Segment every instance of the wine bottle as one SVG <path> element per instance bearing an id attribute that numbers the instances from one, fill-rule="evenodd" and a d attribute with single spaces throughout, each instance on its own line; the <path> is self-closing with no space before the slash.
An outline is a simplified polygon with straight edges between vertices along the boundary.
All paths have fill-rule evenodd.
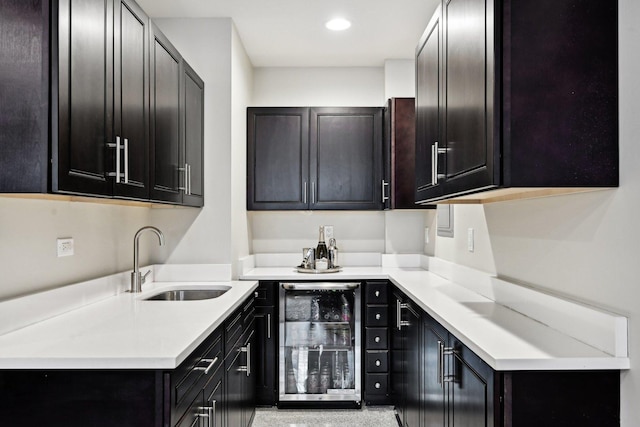
<path id="1" fill-rule="evenodd" d="M 320 225 L 319 232 L 319 239 L 318 244 L 316 250 L 316 270 L 326 270 L 328 267 L 328 250 L 325 241 L 324 231 L 324 227 Z"/>

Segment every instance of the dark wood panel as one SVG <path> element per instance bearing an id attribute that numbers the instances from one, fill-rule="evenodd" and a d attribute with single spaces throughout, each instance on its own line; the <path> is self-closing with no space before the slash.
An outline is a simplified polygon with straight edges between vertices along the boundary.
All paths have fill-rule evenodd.
<path id="1" fill-rule="evenodd" d="M 151 199 L 179 203 L 182 199 L 182 195 L 179 189 L 179 168 L 181 139 L 180 130 L 180 82 L 181 78 L 180 67 L 181 56 L 156 26 L 152 24 L 151 67 L 151 160 L 150 174 L 151 184 Z"/>
<path id="2" fill-rule="evenodd" d="M 618 60 L 617 56 L 618 18 L 617 2 L 586 3 L 582 2 L 544 0 L 540 1 L 511 1 L 505 17 L 505 32 L 509 38 L 505 43 L 505 68 L 509 73 L 503 92 L 510 94 L 508 114 L 505 121 L 508 161 L 505 173 L 505 185 L 522 186 L 618 186 Z"/>
<path id="3" fill-rule="evenodd" d="M 486 111 L 487 100 L 492 94 L 487 93 L 486 82 L 488 78 L 486 65 L 488 61 L 487 52 L 486 2 L 478 0 L 450 0 L 446 7 L 446 101 L 445 138 L 443 145 L 447 155 L 443 157 L 444 173 L 448 180 L 487 167 L 490 154 L 488 150 Z M 479 186 L 490 184 L 482 181 L 482 176 L 474 185 Z"/>
<path id="4" fill-rule="evenodd" d="M 46 192 L 49 172 L 48 132 L 49 82 L 48 64 L 49 60 L 49 1 L 27 2 L 21 0 L 0 1 L 0 40 L 2 40 L 2 53 L 0 57 L 0 122 L 0 167 L 2 173 L 0 180 L 0 192 Z"/>
<path id="5" fill-rule="evenodd" d="M 433 175 L 432 151 L 435 144 L 442 142 L 442 94 L 442 45 L 441 38 L 442 34 L 441 15 L 439 7 L 426 29 L 417 50 L 416 59 L 416 116 L 415 169 L 415 188 L 414 201 L 420 201 L 439 197 L 443 190 Z"/>
<path id="6" fill-rule="evenodd" d="M 424 391 L 423 414 L 424 426 L 445 426 L 447 413 L 447 399 L 446 386 L 441 377 L 441 371 L 443 362 L 440 357 L 440 346 L 448 346 L 448 331 L 433 319 L 429 316 L 423 316 L 424 320 L 423 331 L 423 344 L 422 361 L 421 366 L 423 366 L 422 378 Z"/>
<path id="7" fill-rule="evenodd" d="M 248 133 L 247 162 L 248 185 L 247 202 L 247 209 L 307 209 L 310 198 L 309 165 L 309 110 L 305 108 L 248 108 L 247 113 Z"/>
<path id="8" fill-rule="evenodd" d="M 123 174 L 127 165 L 128 184 L 121 176 L 121 182 L 114 184 L 114 195 L 129 198 L 148 199 L 149 195 L 148 157 L 149 147 L 149 70 L 148 65 L 149 21 L 147 16 L 137 4 L 130 0 L 116 0 L 114 43 L 114 104 L 115 110 L 113 136 L 120 137 L 122 145 L 127 139 L 128 145 L 128 157 L 123 149 L 120 154 Z"/>
<path id="9" fill-rule="evenodd" d="M 181 165 L 189 164 L 189 193 L 183 195 L 183 204 L 191 206 L 201 207 L 204 203 L 204 82 L 186 62 L 183 62 L 184 76 L 184 95 L 182 116 L 184 121 L 184 160 Z"/>
<path id="10" fill-rule="evenodd" d="M 59 104 L 58 131 L 57 169 L 57 180 L 51 189 L 55 192 L 63 192 L 84 194 L 107 195 L 111 194 L 111 183 L 107 178 L 107 152 L 106 143 L 108 128 L 107 124 L 112 120 L 113 100 L 110 94 L 113 89 L 113 53 L 112 49 L 113 11 L 113 4 L 111 0 L 94 1 L 74 0 L 61 0 L 59 4 L 58 87 Z"/>
<path id="11" fill-rule="evenodd" d="M 4 426 L 39 426 L 62 427 L 85 425 L 100 427 L 126 426 L 131 427 L 162 427 L 162 413 L 155 404 L 162 400 L 162 377 L 159 371 L 120 371 L 116 370 L 102 371 L 72 370 L 28 371 L 0 371 L 0 424 Z M 37 410 L 32 406 L 37 403 Z"/>
<path id="12" fill-rule="evenodd" d="M 382 159 L 382 108 L 357 108 L 312 108 L 310 114 L 310 144 L 311 209 L 382 209 L 382 180 L 383 176 Z"/>
<path id="13" fill-rule="evenodd" d="M 454 350 L 453 357 L 446 358 L 445 368 L 449 379 L 449 425 L 453 427 L 463 427 L 494 426 L 494 391 L 493 370 L 475 354 L 457 340 L 452 338 L 451 343 Z"/>
<path id="14" fill-rule="evenodd" d="M 595 371 L 551 372 L 537 371 L 535 372 L 519 372 L 505 373 L 505 414 L 504 427 L 557 427 L 573 425 L 584 427 L 609 427 L 620 426 L 620 371 Z"/>
<path id="15" fill-rule="evenodd" d="M 276 404 L 277 398 L 277 351 L 277 325 L 274 305 L 273 306 L 257 307 L 255 314 L 255 339 L 254 362 L 252 368 L 255 382 L 256 398 L 256 404 L 260 406 L 272 406 Z"/>

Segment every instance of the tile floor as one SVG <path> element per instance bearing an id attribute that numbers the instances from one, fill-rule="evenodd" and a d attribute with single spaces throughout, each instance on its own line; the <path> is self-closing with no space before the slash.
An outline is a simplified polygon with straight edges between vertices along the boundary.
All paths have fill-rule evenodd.
<path id="1" fill-rule="evenodd" d="M 392 407 L 365 407 L 360 410 L 335 410 L 325 409 L 319 410 L 263 408 L 257 408 L 253 422 L 251 427 L 373 427 L 398 427 L 394 411 Z"/>

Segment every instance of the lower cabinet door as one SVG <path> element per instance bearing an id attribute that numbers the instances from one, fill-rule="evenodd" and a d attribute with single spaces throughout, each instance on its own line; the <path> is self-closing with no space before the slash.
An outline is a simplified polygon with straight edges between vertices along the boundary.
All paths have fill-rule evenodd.
<path id="1" fill-rule="evenodd" d="M 202 392 L 200 392 L 195 400 L 191 404 L 185 413 L 175 425 L 175 427 L 207 427 L 207 422 L 206 417 L 203 417 L 203 403 Z"/>
<path id="2" fill-rule="evenodd" d="M 444 364 L 443 353 L 448 341 L 448 331 L 440 325 L 428 315 L 424 315 L 423 328 L 423 350 L 422 357 L 424 398 L 423 407 L 423 423 L 424 427 L 442 426 L 446 425 L 446 384 L 444 380 Z"/>
<path id="3" fill-rule="evenodd" d="M 276 349 L 276 323 L 275 310 L 274 306 L 266 306 L 264 307 L 256 307 L 255 318 L 255 349 L 252 348 L 253 354 L 253 363 L 251 375 L 254 377 L 256 394 L 255 401 L 256 405 L 263 406 L 273 406 L 276 402 L 276 374 L 277 370 Z"/>
<path id="4" fill-rule="evenodd" d="M 242 427 L 243 423 L 242 400 L 243 385 L 246 374 L 242 369 L 244 361 L 240 351 L 233 350 L 235 353 L 229 354 L 226 368 L 225 379 L 226 388 L 225 399 L 226 426 Z"/>
<path id="5" fill-rule="evenodd" d="M 224 376 L 224 369 L 219 369 L 216 373 L 204 387 L 204 402 L 205 420 L 202 424 L 202 427 L 223 427 L 224 417 L 223 418 L 224 392 L 223 384 Z"/>
<path id="6" fill-rule="evenodd" d="M 493 380 L 494 372 L 489 366 L 470 350 L 456 339 L 452 339 L 453 357 L 448 359 L 449 363 L 446 369 L 449 392 L 449 426 L 454 427 L 481 426 L 494 426 L 494 393 Z"/>

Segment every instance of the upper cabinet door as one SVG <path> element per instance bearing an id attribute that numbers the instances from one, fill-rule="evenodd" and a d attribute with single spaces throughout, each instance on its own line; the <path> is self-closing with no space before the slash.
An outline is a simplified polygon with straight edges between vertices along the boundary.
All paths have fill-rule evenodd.
<path id="1" fill-rule="evenodd" d="M 149 195 L 148 157 L 149 141 L 149 18 L 133 0 L 116 0 L 114 22 L 114 135 L 121 148 L 119 154 L 120 175 L 115 177 L 114 196 L 129 197 L 145 200 Z"/>
<path id="2" fill-rule="evenodd" d="M 249 108 L 247 112 L 247 210 L 304 210 L 308 209 L 310 197 L 309 168 L 309 108 L 271 108 Z"/>
<path id="3" fill-rule="evenodd" d="M 113 61 L 112 43 L 113 35 L 113 0 L 59 0 L 58 5 L 58 40 L 57 69 L 53 57 L 53 96 L 58 96 L 58 109 L 52 108 L 53 136 L 52 192 L 100 195 L 111 195 L 111 182 L 108 178 L 108 165 L 107 156 L 115 157 L 115 150 L 107 148 L 107 143 L 114 142 L 108 124 L 112 122 Z"/>
<path id="4" fill-rule="evenodd" d="M 494 141 L 492 132 L 493 114 L 493 31 L 492 20 L 486 18 L 493 16 L 493 3 L 489 0 L 451 0 L 444 2 L 444 41 L 445 99 L 444 139 L 439 146 L 442 161 L 438 172 L 444 174 L 448 193 L 469 188 L 476 188 L 500 184 L 494 181 L 493 170 Z"/>
<path id="5" fill-rule="evenodd" d="M 341 108 L 312 108 L 310 114 L 310 178 L 311 182 L 310 209 L 364 209 L 379 210 L 383 209 L 382 194 L 383 181 L 382 138 L 383 109 L 363 107 Z"/>
<path id="6" fill-rule="evenodd" d="M 150 165 L 151 199 L 178 203 L 182 202 L 182 193 L 180 189 L 179 164 L 181 157 L 180 149 L 181 145 L 180 119 L 181 57 L 179 53 L 154 24 L 151 25 L 151 78 L 150 103 L 151 121 L 150 126 L 151 134 Z"/>
<path id="7" fill-rule="evenodd" d="M 438 173 L 439 165 L 439 148 L 444 146 L 441 136 L 442 124 L 442 99 L 443 95 L 442 86 L 442 14 L 439 6 L 422 37 L 416 51 L 416 114 L 415 201 L 418 202 L 423 200 L 436 198 L 442 194 L 442 187 L 438 185 L 440 177 Z"/>
<path id="8" fill-rule="evenodd" d="M 204 199 L 204 82 L 187 63 L 183 61 L 183 93 L 181 115 L 183 121 L 184 147 L 182 151 L 183 159 L 180 163 L 183 174 L 183 204 L 196 207 L 203 207 Z"/>

